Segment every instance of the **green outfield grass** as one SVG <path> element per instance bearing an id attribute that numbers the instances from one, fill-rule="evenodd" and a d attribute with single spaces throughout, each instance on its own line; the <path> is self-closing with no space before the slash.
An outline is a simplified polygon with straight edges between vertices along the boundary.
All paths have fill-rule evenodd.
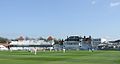
<path id="1" fill-rule="evenodd" d="M 0 51 L 0 64 L 120 64 L 120 51 L 96 51 L 92 52 L 86 51 L 67 51 L 66 53 L 60 52 L 38 52 L 37 55 L 35 55 L 32 53 L 25 51 L 12 51 L 14 52 L 6 51 Z"/>

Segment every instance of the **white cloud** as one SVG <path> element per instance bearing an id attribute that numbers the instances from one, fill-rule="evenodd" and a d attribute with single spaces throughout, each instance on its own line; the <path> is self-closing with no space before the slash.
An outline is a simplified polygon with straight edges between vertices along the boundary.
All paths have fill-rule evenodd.
<path id="1" fill-rule="evenodd" d="M 119 6 L 120 4 L 120 2 L 115 2 L 113 3 L 114 2 L 110 3 L 111 8 L 112 7 Z"/>
<path id="2" fill-rule="evenodd" d="M 96 4 L 96 1 L 92 1 L 91 4 L 94 5 Z"/>

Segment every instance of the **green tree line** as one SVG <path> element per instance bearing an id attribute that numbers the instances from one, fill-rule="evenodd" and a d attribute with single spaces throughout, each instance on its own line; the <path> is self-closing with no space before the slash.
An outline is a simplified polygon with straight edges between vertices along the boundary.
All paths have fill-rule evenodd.
<path id="1" fill-rule="evenodd" d="M 5 43 L 9 42 L 9 39 L 2 37 L 0 37 L 0 43 Z"/>

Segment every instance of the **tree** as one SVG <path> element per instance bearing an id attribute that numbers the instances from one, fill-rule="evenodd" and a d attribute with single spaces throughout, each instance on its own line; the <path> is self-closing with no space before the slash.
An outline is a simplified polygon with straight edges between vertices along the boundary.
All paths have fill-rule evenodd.
<path id="1" fill-rule="evenodd" d="M 10 41 L 6 38 L 0 37 L 0 43 L 6 43 Z"/>
<path id="2" fill-rule="evenodd" d="M 59 41 L 56 39 L 54 39 L 55 44 L 59 44 Z"/>
<path id="3" fill-rule="evenodd" d="M 42 37 L 38 37 L 40 38 L 37 38 L 37 40 L 46 40 L 46 39 Z"/>
<path id="4" fill-rule="evenodd" d="M 63 45 L 64 40 L 63 39 L 58 42 L 60 43 L 58 44 Z"/>
<path id="5" fill-rule="evenodd" d="M 63 40 L 60 39 L 56 40 L 58 39 L 54 39 L 55 44 L 63 45 L 64 40 L 62 39 Z"/>

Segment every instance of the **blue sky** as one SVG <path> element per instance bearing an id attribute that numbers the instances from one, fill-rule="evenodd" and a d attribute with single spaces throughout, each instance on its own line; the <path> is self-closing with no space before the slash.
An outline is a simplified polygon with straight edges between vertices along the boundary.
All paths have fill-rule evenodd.
<path id="1" fill-rule="evenodd" d="M 46 37 L 50 35 L 55 37 L 58 38 L 65 38 L 66 36 L 73 35 L 79 35 L 84 36 L 84 35 L 88 36 L 90 35 L 94 37 L 101 37 L 109 39 L 115 39 L 115 38 L 119 39 L 120 37 L 120 29 L 119 31 L 120 23 L 120 0 L 0 0 L 0 36 L 6 37 L 9 38 L 15 38 L 21 36 L 37 37 L 41 36 Z"/>

